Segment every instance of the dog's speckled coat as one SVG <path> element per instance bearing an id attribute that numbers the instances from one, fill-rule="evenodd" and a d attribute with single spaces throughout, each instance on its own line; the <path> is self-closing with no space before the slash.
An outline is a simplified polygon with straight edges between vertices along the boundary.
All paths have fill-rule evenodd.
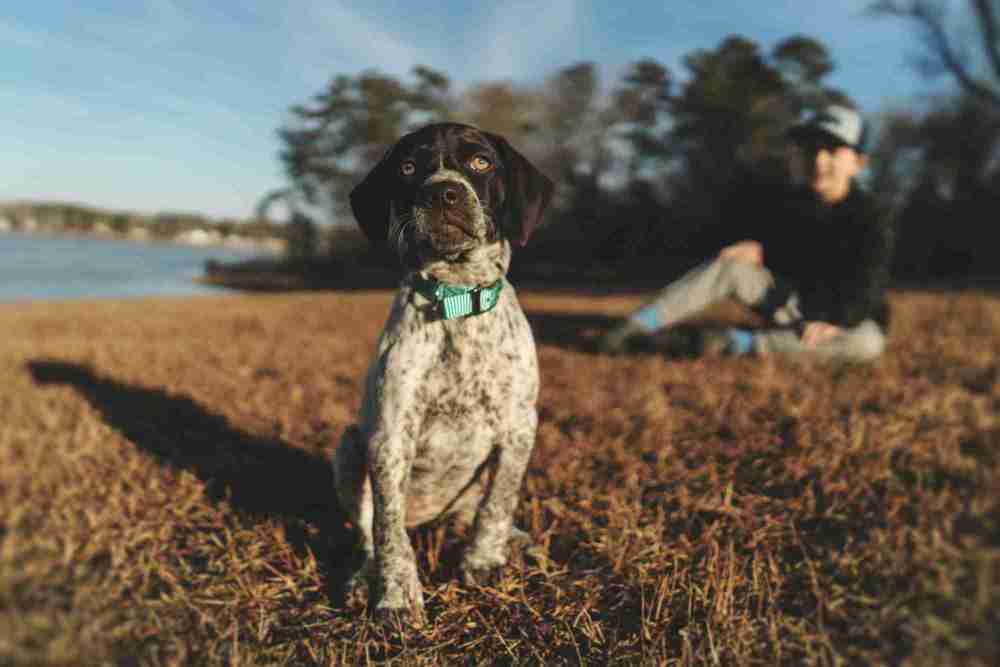
<path id="1" fill-rule="evenodd" d="M 512 255 L 507 236 L 526 241 L 552 195 L 552 183 L 501 138 L 464 125 L 439 123 L 403 137 L 351 195 L 355 216 L 371 240 L 394 243 L 406 270 L 370 366 L 358 424 L 348 428 L 333 458 L 337 496 L 359 531 L 369 580 L 369 605 L 377 615 L 399 612 L 417 624 L 423 621 L 423 598 L 415 558 L 405 528 L 452 515 L 472 527 L 472 536 L 461 565 L 466 584 L 485 583 L 506 563 L 511 536 L 526 537 L 511 524 L 520 488 L 535 438 L 539 376 L 533 335 L 511 285 L 504 279 Z M 494 310 L 454 320 L 441 320 L 414 286 L 419 276 L 453 284 L 486 286 L 500 279 L 505 283 Z"/>

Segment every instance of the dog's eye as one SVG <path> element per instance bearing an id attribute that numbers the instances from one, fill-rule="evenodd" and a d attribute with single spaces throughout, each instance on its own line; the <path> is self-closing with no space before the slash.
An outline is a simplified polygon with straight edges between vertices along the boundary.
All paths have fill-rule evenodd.
<path id="1" fill-rule="evenodd" d="M 416 170 L 416 164 L 412 160 L 408 160 L 401 163 L 400 168 L 400 173 L 404 176 L 410 176 L 414 174 Z"/>
<path id="2" fill-rule="evenodd" d="M 481 173 L 488 171 L 493 166 L 491 161 L 488 157 L 481 155 L 476 155 L 468 162 L 469 166 L 473 171 Z"/>

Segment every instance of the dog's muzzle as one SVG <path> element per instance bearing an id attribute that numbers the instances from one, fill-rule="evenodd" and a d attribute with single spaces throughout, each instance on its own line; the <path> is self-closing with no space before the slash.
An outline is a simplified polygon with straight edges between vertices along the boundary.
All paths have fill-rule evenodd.
<path id="1" fill-rule="evenodd" d="M 467 201 L 468 197 L 468 190 L 463 184 L 452 181 L 440 181 L 428 185 L 424 187 L 425 198 L 425 202 L 434 208 L 445 210 L 464 205 Z"/>
<path id="2" fill-rule="evenodd" d="M 466 185 L 457 181 L 445 180 L 431 183 L 423 187 L 420 199 L 421 205 L 431 213 L 432 219 L 441 224 L 455 228 L 466 235 L 473 238 L 477 235 L 474 197 Z"/>

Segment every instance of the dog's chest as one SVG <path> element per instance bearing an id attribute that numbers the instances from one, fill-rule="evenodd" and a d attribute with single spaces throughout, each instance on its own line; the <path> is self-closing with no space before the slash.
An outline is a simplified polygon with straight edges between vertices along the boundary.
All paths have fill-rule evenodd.
<path id="1" fill-rule="evenodd" d="M 399 401 L 398 426 L 416 441 L 420 450 L 441 446 L 463 450 L 484 448 L 514 420 L 522 419 L 525 411 L 534 410 L 538 389 L 537 356 L 529 325 L 512 291 L 503 294 L 496 308 L 490 312 L 451 321 L 429 321 L 420 310 L 405 298 L 397 303 L 396 317 L 391 317 L 381 344 L 373 380 L 383 388 L 374 394 L 391 403 L 400 391 L 409 394 L 411 399 Z M 384 406 L 373 406 L 376 414 L 384 412 Z M 478 454 L 468 451 L 471 458 L 478 458 Z"/>
<path id="2" fill-rule="evenodd" d="M 417 397 L 417 403 L 427 406 L 427 416 L 432 418 L 438 415 L 459 418 L 464 414 L 483 413 L 488 417 L 504 411 L 511 401 L 523 398 L 530 392 L 534 383 L 534 348 L 529 333 L 511 324 L 506 313 L 497 313 L 492 322 L 466 320 L 445 330 L 444 336 L 433 336 L 427 351 L 429 363 Z M 478 316 L 484 321 L 489 315 Z"/>
<path id="3" fill-rule="evenodd" d="M 425 373 L 418 402 L 432 407 L 442 403 L 467 409 L 496 407 L 529 391 L 537 381 L 537 365 L 533 338 L 523 314 L 511 296 L 507 295 L 494 311 L 450 321 L 419 324 L 413 334 L 416 344 L 423 347 L 420 353 Z"/>

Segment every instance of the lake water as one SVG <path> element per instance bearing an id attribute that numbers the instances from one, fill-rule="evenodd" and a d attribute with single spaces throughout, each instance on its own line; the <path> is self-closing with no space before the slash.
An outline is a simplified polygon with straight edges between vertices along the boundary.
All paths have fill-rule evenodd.
<path id="1" fill-rule="evenodd" d="M 105 298 L 120 298 L 162 295 L 177 295 L 222 294 L 227 290 L 199 285 L 193 281 L 203 274 L 205 260 L 234 261 L 253 257 L 255 252 L 212 247 L 194 247 L 164 243 L 146 243 L 90 238 L 32 236 L 13 233 L 0 233 L 0 302 Z"/>

